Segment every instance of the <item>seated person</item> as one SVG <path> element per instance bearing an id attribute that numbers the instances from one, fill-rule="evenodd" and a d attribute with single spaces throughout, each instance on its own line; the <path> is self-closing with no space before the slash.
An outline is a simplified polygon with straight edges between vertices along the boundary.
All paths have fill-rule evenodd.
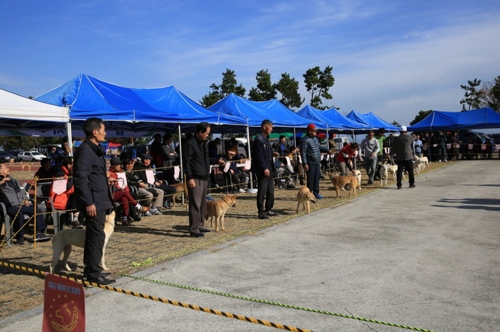
<path id="1" fill-rule="evenodd" d="M 36 213 L 36 241 L 47 241 L 51 238 L 44 233 L 46 226 L 43 214 L 39 214 L 38 208 L 35 208 L 27 198 L 27 194 L 15 178 L 10 178 L 10 171 L 5 163 L 0 163 L 0 202 L 4 203 L 7 210 L 7 214 L 12 218 L 16 218 L 13 221 L 14 233 L 16 237 L 16 243 L 20 245 L 24 244 L 24 215 L 31 217 Z"/>
<path id="2" fill-rule="evenodd" d="M 51 159 L 47 158 L 45 158 L 40 161 L 41 166 L 35 174 L 34 177 L 38 178 L 38 182 L 42 183 L 43 182 L 52 182 L 53 174 L 52 170 Z"/>
<path id="3" fill-rule="evenodd" d="M 230 178 L 233 184 L 240 193 L 246 192 L 244 187 L 248 180 L 247 174 L 240 170 L 237 166 L 237 160 L 234 159 L 237 154 L 236 149 L 230 148 L 226 153 L 225 157 L 222 158 L 223 163 L 220 164 L 219 169 L 224 172 L 226 176 Z M 230 188 L 232 193 L 233 189 L 234 188 Z M 225 166 L 228 164 L 229 162 L 229 166 Z"/>
<path id="4" fill-rule="evenodd" d="M 295 174 L 295 182 L 294 180 L 295 184 L 297 179 L 297 175 L 298 173 L 298 178 L 300 181 L 300 185 L 304 186 L 305 185 L 304 178 L 304 171 L 302 163 L 301 163 L 299 158 L 300 152 L 299 148 L 294 146 L 290 146 L 288 150 L 288 156 L 290 160 L 291 165 L 293 169 L 293 174 Z"/>
<path id="5" fill-rule="evenodd" d="M 275 179 L 275 184 L 277 185 L 278 189 L 281 189 L 285 187 L 290 188 L 295 188 L 295 185 L 294 185 L 292 180 L 291 179 L 292 172 L 287 168 L 283 162 L 279 157 L 279 153 L 275 151 L 274 153 L 273 151 L 273 156 L 276 170 L 274 175 L 273 175 Z"/>
<path id="6" fill-rule="evenodd" d="M 163 206 L 166 208 L 170 208 L 170 204 L 171 198 L 176 191 L 176 188 L 168 185 L 168 184 L 165 180 L 161 180 L 156 177 L 156 174 L 151 180 L 152 183 L 148 182 L 148 178 L 145 170 L 152 170 L 151 163 L 153 159 L 149 154 L 144 154 L 141 156 L 142 161 L 141 165 L 137 166 L 136 170 L 138 170 L 137 174 L 141 180 L 145 183 L 147 183 L 149 188 L 155 188 L 163 190 L 164 194 L 164 199 Z"/>
<path id="7" fill-rule="evenodd" d="M 66 225 L 71 225 L 75 228 L 83 228 L 79 222 L 78 218 L 79 216 L 79 211 L 77 211 L 76 201 L 74 193 L 74 188 L 72 175 L 73 169 L 73 157 L 67 156 L 63 158 L 62 165 L 60 169 L 61 174 L 56 174 L 57 178 L 54 179 L 54 181 L 63 178 L 67 180 L 66 189 L 64 192 L 54 193 L 54 182 L 51 187 L 50 194 L 54 204 L 53 208 L 57 210 L 76 210 L 73 214 L 73 218 L 67 218 Z"/>
<path id="8" fill-rule="evenodd" d="M 156 188 L 149 188 L 147 183 L 143 182 L 138 175 L 134 168 L 135 161 L 127 158 L 122 159 L 123 165 L 124 170 L 125 168 L 127 182 L 129 187 L 137 192 L 142 205 L 150 207 L 149 211 L 144 212 L 144 216 L 159 215 L 163 214 L 157 209 L 163 205 L 164 194 L 163 190 Z"/>
<path id="9" fill-rule="evenodd" d="M 111 165 L 108 171 L 108 180 L 113 196 L 113 201 L 119 202 L 122 210 L 122 225 L 126 226 L 130 226 L 131 220 L 135 221 L 139 221 L 142 219 L 137 215 L 137 211 L 146 212 L 150 208 L 141 205 L 137 201 L 139 198 L 138 194 L 132 193 L 127 184 L 120 183 L 117 173 L 123 173 L 121 166 L 121 160 L 117 158 L 112 158 L 110 162 Z"/>

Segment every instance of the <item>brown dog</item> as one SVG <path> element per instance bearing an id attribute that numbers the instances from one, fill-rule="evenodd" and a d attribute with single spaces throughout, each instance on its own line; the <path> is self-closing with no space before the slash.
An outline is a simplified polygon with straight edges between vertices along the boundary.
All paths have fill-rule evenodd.
<path id="1" fill-rule="evenodd" d="M 300 205 L 302 204 L 303 205 L 303 209 L 304 211 L 307 207 L 307 212 L 309 215 L 310 211 L 310 202 L 315 203 L 316 203 L 316 199 L 309 189 L 309 188 L 304 186 L 298 191 L 297 195 L 297 199 L 298 201 L 296 213 L 298 213 Z"/>
<path id="2" fill-rule="evenodd" d="M 179 183 L 171 185 L 173 188 L 174 186 L 176 191 L 173 195 L 172 193 L 172 207 L 175 208 L 176 206 L 176 199 L 177 195 L 184 193 L 186 199 L 188 196 L 188 194 L 187 189 L 185 185 L 185 182 L 180 182 L 182 183 Z"/>
<path id="3" fill-rule="evenodd" d="M 340 188 L 344 187 L 345 185 L 349 184 L 348 188 L 349 192 L 349 197 L 351 197 L 351 192 L 355 193 L 354 194 L 354 197 L 357 197 L 356 188 L 358 187 L 357 178 L 354 176 L 340 176 L 335 173 L 330 173 L 329 176 L 337 195 L 335 198 L 339 198 L 340 196 Z"/>
<path id="4" fill-rule="evenodd" d="M 220 219 L 221 229 L 223 231 L 225 231 L 224 223 L 224 219 L 226 212 L 231 206 L 235 206 L 235 202 L 238 195 L 225 195 L 222 199 L 214 201 L 206 201 L 207 210 L 207 214 L 205 220 L 207 221 L 210 216 L 211 220 L 211 227 L 213 223 L 213 219 L 215 216 L 215 231 L 218 231 L 218 222 Z"/>

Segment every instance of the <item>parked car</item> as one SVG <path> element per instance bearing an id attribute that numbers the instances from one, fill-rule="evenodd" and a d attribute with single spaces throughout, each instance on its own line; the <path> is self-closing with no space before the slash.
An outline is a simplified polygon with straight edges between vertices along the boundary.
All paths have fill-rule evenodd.
<path id="1" fill-rule="evenodd" d="M 42 159 L 47 158 L 46 156 L 41 153 L 37 151 L 23 151 L 25 152 L 20 152 L 17 157 L 18 159 L 18 161 L 41 161 Z"/>
<path id="2" fill-rule="evenodd" d="M 0 151 L 0 162 L 9 162 L 11 159 L 15 161 L 16 159 L 15 155 L 11 154 L 11 153 L 6 151 L 2 151 L 1 153 Z"/>

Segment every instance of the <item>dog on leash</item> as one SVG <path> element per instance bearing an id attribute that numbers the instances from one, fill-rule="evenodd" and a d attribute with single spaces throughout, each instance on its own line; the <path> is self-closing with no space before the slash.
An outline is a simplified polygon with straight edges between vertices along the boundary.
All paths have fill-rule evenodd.
<path id="1" fill-rule="evenodd" d="M 236 202 L 237 195 L 225 195 L 222 199 L 211 201 L 206 201 L 207 214 L 204 221 L 208 221 L 208 218 L 210 218 L 211 226 L 213 225 L 213 220 L 215 217 L 215 231 L 219 231 L 219 220 L 220 222 L 221 230 L 225 232 L 224 219 L 225 215 L 228 209 L 233 206 L 236 206 L 235 202 Z"/>
<path id="2" fill-rule="evenodd" d="M 316 199 L 314 195 L 311 192 L 308 187 L 304 186 L 298 191 L 297 196 L 298 203 L 297 205 L 296 214 L 298 213 L 301 203 L 303 207 L 303 211 L 307 209 L 307 213 L 310 214 L 310 202 L 314 203 L 315 204 L 316 203 Z"/>
<path id="3" fill-rule="evenodd" d="M 380 173 L 379 171 L 380 177 L 380 186 L 382 187 L 385 182 L 385 186 L 388 186 L 388 182 L 389 172 L 390 165 L 389 165 L 385 163 L 381 165 L 380 166 Z"/>
<path id="4" fill-rule="evenodd" d="M 65 271 L 72 271 L 67 263 L 73 246 L 75 246 L 83 248 L 85 243 L 86 233 L 86 229 L 78 229 L 68 229 L 60 231 L 53 237 L 52 242 L 53 258 L 49 273 L 53 273 L 60 257 L 62 251 L 64 252 L 63 261 L 62 260 Z M 105 248 L 110 237 L 114 231 L 115 223 L 115 211 L 106 216 L 106 220 L 104 226 L 105 240 L 103 248 L 103 254 L 101 260 L 101 266 L 105 271 L 108 270 L 105 264 Z"/>
<path id="5" fill-rule="evenodd" d="M 427 157 L 425 156 L 417 157 L 419 156 L 414 156 L 415 161 L 416 160 L 419 160 L 422 165 L 423 165 L 422 170 L 426 167 L 429 167 L 429 162 Z"/>
<path id="6" fill-rule="evenodd" d="M 357 170 L 354 170 L 354 176 L 356 177 L 357 181 L 358 184 L 357 189 L 362 190 L 361 185 L 361 180 L 362 174 L 361 176 L 361 171 Z"/>
<path id="7" fill-rule="evenodd" d="M 334 173 L 330 173 L 329 176 L 332 183 L 336 192 L 336 197 L 334 198 L 339 198 L 340 196 L 340 189 L 348 184 L 349 196 L 347 197 L 351 197 L 351 193 L 354 193 L 354 197 L 357 197 L 356 189 L 358 186 L 357 178 L 354 176 L 344 175 L 346 176 L 339 176 L 338 174 Z"/>

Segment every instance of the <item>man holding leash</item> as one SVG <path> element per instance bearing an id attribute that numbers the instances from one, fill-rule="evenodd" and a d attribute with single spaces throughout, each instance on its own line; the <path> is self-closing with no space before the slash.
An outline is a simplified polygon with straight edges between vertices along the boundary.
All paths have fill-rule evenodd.
<path id="1" fill-rule="evenodd" d="M 319 194 L 319 182 L 321 175 L 320 171 L 321 155 L 321 147 L 319 141 L 316 136 L 317 130 L 316 126 L 312 123 L 307 126 L 307 135 L 302 138 L 301 148 L 300 149 L 303 167 L 307 174 L 307 186 L 314 195 L 316 199 L 323 199 L 323 196 Z"/>
<path id="2" fill-rule="evenodd" d="M 102 119 L 98 118 L 90 118 L 85 121 L 83 129 L 86 135 L 86 139 L 77 149 L 75 153 L 74 170 L 74 182 L 76 198 L 79 209 L 84 215 L 86 219 L 86 235 L 84 247 L 84 277 L 87 281 L 105 285 L 113 285 L 116 281 L 111 279 L 105 279 L 111 274 L 103 273 L 100 264 L 103 253 L 103 248 L 105 240 L 104 225 L 108 211 L 112 208 L 112 200 L 110 191 L 108 187 L 106 162 L 104 149 L 99 143 L 105 141 L 105 126 Z"/>
<path id="3" fill-rule="evenodd" d="M 266 119 L 261 122 L 261 133 L 258 134 L 254 140 L 252 151 L 252 161 L 251 170 L 256 175 L 258 184 L 257 201 L 258 215 L 259 219 L 268 219 L 279 214 L 272 211 L 271 210 L 274 204 L 274 189 L 273 176 L 275 169 L 272 153 L 272 148 L 268 139 L 268 135 L 273 131 L 273 125 L 271 121 Z"/>
<path id="4" fill-rule="evenodd" d="M 397 174 L 397 188 L 401 190 L 402 184 L 402 179 L 403 169 L 406 169 L 409 175 L 409 188 L 415 188 L 415 181 L 413 167 L 413 153 L 412 146 L 413 140 L 412 136 L 408 135 L 406 126 L 401 126 L 400 131 L 400 135 L 394 139 L 392 146 L 395 157 L 396 164 L 398 165 Z"/>
<path id="5" fill-rule="evenodd" d="M 187 183 L 189 202 L 189 232 L 191 237 L 199 238 L 204 237 L 204 233 L 210 231 L 202 226 L 207 213 L 206 202 L 208 183 L 210 172 L 210 161 L 207 143 L 207 138 L 210 134 L 211 128 L 207 122 L 202 122 L 197 125 L 195 135 L 186 141 L 183 147 L 183 165 Z"/>

